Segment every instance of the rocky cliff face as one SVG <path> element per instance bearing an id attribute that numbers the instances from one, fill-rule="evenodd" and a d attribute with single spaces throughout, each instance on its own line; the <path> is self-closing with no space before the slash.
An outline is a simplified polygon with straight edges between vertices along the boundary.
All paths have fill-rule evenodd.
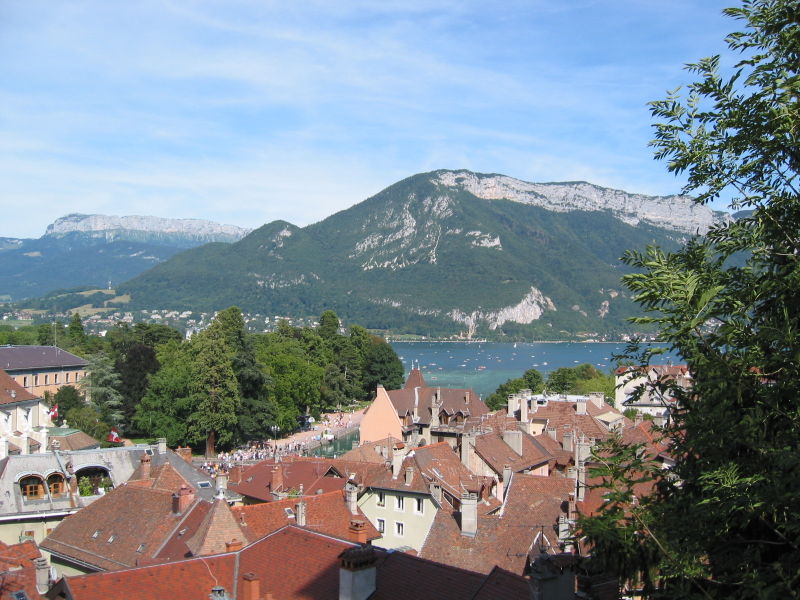
<path id="1" fill-rule="evenodd" d="M 437 180 L 439 184 L 449 187 L 459 187 L 480 198 L 491 200 L 505 199 L 542 207 L 553 212 L 568 212 L 580 210 L 593 211 L 610 211 L 613 215 L 627 224 L 635 226 L 643 223 L 687 234 L 704 233 L 721 217 L 708 207 L 694 204 L 690 198 L 685 196 L 649 196 L 605 188 L 584 182 L 550 183 L 530 183 L 506 176 L 478 174 L 467 171 L 439 171 Z"/>
<path id="2" fill-rule="evenodd" d="M 58 219 L 47 228 L 45 236 L 60 237 L 75 233 L 82 233 L 110 241 L 123 239 L 141 241 L 161 241 L 165 239 L 182 240 L 204 243 L 215 241 L 224 242 L 238 241 L 250 231 L 233 225 L 226 225 L 199 219 L 172 219 L 147 216 L 118 216 L 71 214 Z"/>

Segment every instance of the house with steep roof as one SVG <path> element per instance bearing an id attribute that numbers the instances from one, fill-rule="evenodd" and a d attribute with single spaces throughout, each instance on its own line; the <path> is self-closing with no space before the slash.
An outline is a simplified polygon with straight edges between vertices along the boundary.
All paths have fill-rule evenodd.
<path id="1" fill-rule="evenodd" d="M 467 419 L 487 414 L 489 410 L 474 390 L 430 387 L 426 383 L 419 369 L 412 369 L 403 388 L 396 390 L 385 390 L 382 386 L 378 386 L 375 399 L 365 412 L 359 428 L 361 442 L 368 442 L 393 437 L 415 446 L 441 441 L 446 437 L 453 437 Z"/>
<path id="2" fill-rule="evenodd" d="M 6 345 L 0 347 L 0 369 L 4 370 L 20 385 L 35 396 L 44 397 L 45 392 L 56 393 L 60 387 L 66 385 L 76 385 L 86 374 L 87 361 L 71 353 L 55 346 L 21 345 L 23 346 Z"/>
<path id="3" fill-rule="evenodd" d="M 10 545 L 0 542 L 0 600 L 19 600 L 23 598 L 30 600 L 39 600 L 43 598 L 40 594 L 45 592 L 49 589 L 50 575 L 49 566 L 47 560 L 43 558 L 34 541 L 26 541 L 21 543 Z"/>
<path id="4" fill-rule="evenodd" d="M 486 573 L 472 572 L 398 552 L 392 552 L 289 525 L 246 547 L 203 558 L 192 558 L 167 564 L 63 578 L 47 595 L 53 600 L 107 600 L 125 590 L 125 600 L 196 600 L 200 598 L 234 598 L 238 600 L 331 600 L 393 600 L 400 598 L 430 600 L 503 598 L 509 600 L 526 600 L 530 598 L 530 587 L 526 578 L 496 569 Z"/>
<path id="5" fill-rule="evenodd" d="M 465 569 L 486 573 L 497 567 L 521 575 L 525 573 L 531 560 L 543 552 L 556 555 L 568 550 L 569 523 L 576 518 L 575 497 L 575 479 L 557 476 L 546 477 L 514 473 L 511 477 L 502 506 L 490 514 L 482 514 L 477 510 L 478 499 L 476 495 L 465 493 L 457 510 L 439 511 L 420 553 L 422 557 Z"/>

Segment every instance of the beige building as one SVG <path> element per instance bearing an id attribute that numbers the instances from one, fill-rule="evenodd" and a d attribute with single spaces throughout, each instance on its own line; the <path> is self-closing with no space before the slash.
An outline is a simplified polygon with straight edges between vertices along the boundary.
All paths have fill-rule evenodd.
<path id="1" fill-rule="evenodd" d="M 6 371 L 17 383 L 35 396 L 44 397 L 45 392 L 54 393 L 61 387 L 65 385 L 76 385 L 86 374 L 87 361 L 73 354 L 55 346 L 10 346 L 0 346 L 0 368 Z"/>

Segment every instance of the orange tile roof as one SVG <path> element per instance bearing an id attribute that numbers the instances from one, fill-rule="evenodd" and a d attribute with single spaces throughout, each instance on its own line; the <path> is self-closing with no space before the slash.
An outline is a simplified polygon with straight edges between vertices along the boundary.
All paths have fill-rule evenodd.
<path id="1" fill-rule="evenodd" d="M 359 509 L 357 515 L 352 515 L 346 505 L 343 491 L 334 491 L 302 498 L 290 498 L 273 502 L 243 506 L 233 508 L 232 512 L 248 539 L 255 540 L 270 534 L 288 525 L 296 523 L 297 504 L 302 500 L 306 506 L 306 527 L 318 532 L 347 539 L 351 519 L 358 518 L 366 522 L 368 539 L 379 539 L 381 535 Z"/>
<path id="2" fill-rule="evenodd" d="M 347 480 L 337 472 L 331 473 L 331 459 L 288 457 L 278 462 L 273 459 L 265 460 L 243 469 L 237 476 L 238 482 L 229 482 L 230 489 L 242 495 L 266 502 L 274 500 L 273 492 L 299 492 L 302 485 L 304 495 L 316 494 L 319 489 L 325 492 L 342 489 Z"/>
<path id="3" fill-rule="evenodd" d="M 36 568 L 34 560 L 42 557 L 34 541 L 26 541 L 18 544 L 10 545 L 0 542 L 0 600 L 16 600 L 14 594 L 21 591 L 26 593 L 29 600 L 37 600 L 41 598 L 36 586 Z"/>
<path id="4" fill-rule="evenodd" d="M 15 381 L 12 377 L 7 374 L 4 370 L 0 369 L 0 405 L 10 404 L 39 399 Z"/>

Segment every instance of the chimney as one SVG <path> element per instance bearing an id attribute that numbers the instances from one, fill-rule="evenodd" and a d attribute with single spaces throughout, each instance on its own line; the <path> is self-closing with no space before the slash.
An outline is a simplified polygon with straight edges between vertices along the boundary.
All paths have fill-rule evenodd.
<path id="1" fill-rule="evenodd" d="M 585 498 L 586 482 L 586 469 L 584 465 L 580 464 L 577 468 L 577 479 L 576 483 L 577 493 L 577 500 L 582 502 Z"/>
<path id="2" fill-rule="evenodd" d="M 224 587 L 223 586 L 215 585 L 211 590 L 210 597 L 209 595 L 210 600 L 230 600 L 228 596 Z"/>
<path id="3" fill-rule="evenodd" d="M 528 423 L 528 410 L 529 406 L 528 404 L 529 400 L 529 396 L 525 395 L 520 395 L 520 422 L 524 423 Z"/>
<path id="4" fill-rule="evenodd" d="M 36 584 L 37 590 L 41 595 L 48 591 L 50 582 L 50 576 L 49 578 L 50 571 L 47 559 L 42 557 L 34 559 L 36 578 Z"/>
<path id="5" fill-rule="evenodd" d="M 465 492 L 461 496 L 461 504 L 460 508 L 461 522 L 461 535 L 475 538 L 477 531 L 477 494 Z"/>
<path id="6" fill-rule="evenodd" d="M 575 445 L 575 464 L 582 464 L 591 457 L 591 452 L 592 444 L 590 440 L 583 435 L 582 434 Z"/>
<path id="7" fill-rule="evenodd" d="M 507 412 L 509 416 L 514 416 L 518 408 L 519 408 L 518 403 L 518 399 L 516 394 L 510 394 L 507 398 Z"/>
<path id="8" fill-rule="evenodd" d="M 563 440 L 562 444 L 565 451 L 572 452 L 573 448 L 574 432 L 572 431 L 566 431 L 563 435 Z"/>
<path id="9" fill-rule="evenodd" d="M 366 521 L 359 519 L 351 519 L 348 531 L 350 540 L 358 544 L 367 544 L 367 536 Z"/>
<path id="10" fill-rule="evenodd" d="M 552 440 L 556 440 L 557 438 L 556 433 L 556 429 L 552 427 L 547 427 L 546 429 L 546 433 Z"/>
<path id="11" fill-rule="evenodd" d="M 151 479 L 151 457 L 145 453 L 140 459 L 141 473 L 141 479 Z"/>
<path id="12" fill-rule="evenodd" d="M 510 465 L 505 464 L 503 468 L 502 480 L 505 488 L 507 487 L 512 475 L 512 470 Z"/>
<path id="13" fill-rule="evenodd" d="M 603 392 L 590 392 L 588 395 L 589 400 L 598 408 L 603 408 L 605 401 L 605 396 Z"/>
<path id="14" fill-rule="evenodd" d="M 166 438 L 158 438 L 157 443 L 157 449 L 159 454 L 166 454 L 167 450 L 167 442 Z"/>
<path id="15" fill-rule="evenodd" d="M 522 447 L 522 431 L 518 429 L 512 430 L 504 430 L 502 436 L 504 441 L 517 455 L 522 456 L 523 452 Z"/>
<path id="16" fill-rule="evenodd" d="M 471 470 L 472 459 L 474 454 L 474 432 L 469 433 L 465 433 L 461 438 L 461 452 L 460 452 L 462 464 Z"/>
<path id="17" fill-rule="evenodd" d="M 242 582 L 240 587 L 241 591 L 240 600 L 261 600 L 260 589 L 260 579 L 252 572 L 248 572 L 243 575 Z"/>
<path id="18" fill-rule="evenodd" d="M 465 393 L 465 404 L 468 405 L 470 404 L 470 400 L 471 400 L 470 396 L 470 392 L 468 389 Z"/>
<path id="19" fill-rule="evenodd" d="M 575 497 L 575 493 L 570 493 L 568 497 L 568 513 L 567 517 L 570 521 L 575 522 L 578 516 Z"/>
<path id="20" fill-rule="evenodd" d="M 306 516 L 307 506 L 305 501 L 301 501 L 295 505 L 296 523 L 299 526 L 306 527 Z"/>
<path id="21" fill-rule="evenodd" d="M 406 449 L 404 444 L 398 443 L 395 447 L 393 451 L 392 458 L 392 478 L 397 479 L 400 473 L 403 461 L 406 455 Z"/>
<path id="22" fill-rule="evenodd" d="M 576 414 L 583 415 L 587 414 L 587 397 L 583 396 L 579 396 L 576 401 Z"/>
<path id="23" fill-rule="evenodd" d="M 228 487 L 228 474 L 220 471 L 216 478 L 216 488 L 219 490 L 226 490 Z"/>
<path id="24" fill-rule="evenodd" d="M 410 467 L 406 467 L 405 472 L 405 484 L 406 486 L 410 486 L 412 482 L 413 478 L 413 467 L 408 466 Z"/>
<path id="25" fill-rule="evenodd" d="M 225 542 L 226 552 L 234 552 L 238 551 L 242 549 L 244 545 L 243 541 L 236 538 L 234 538 L 229 541 Z"/>
<path id="26" fill-rule="evenodd" d="M 641 412 L 637 411 L 634 418 L 634 424 L 638 426 L 642 424 L 643 420 L 643 415 Z"/>
<path id="27" fill-rule="evenodd" d="M 270 485 L 270 489 L 273 494 L 279 491 L 283 488 L 283 472 L 280 466 L 276 465 L 272 467 L 272 477 Z"/>
<path id="28" fill-rule="evenodd" d="M 348 548 L 339 555 L 340 562 L 339 579 L 339 600 L 367 600 L 376 590 L 376 559 L 375 552 L 371 545 Z"/>
<path id="29" fill-rule="evenodd" d="M 186 485 L 185 484 L 180 487 L 178 492 L 172 495 L 172 509 L 174 514 L 179 515 L 184 514 L 194 501 L 195 497 L 194 490 Z"/>
<path id="30" fill-rule="evenodd" d="M 349 481 L 345 486 L 345 494 L 346 502 L 349 512 L 353 515 L 358 515 L 357 492 L 358 489 L 356 485 Z"/>

